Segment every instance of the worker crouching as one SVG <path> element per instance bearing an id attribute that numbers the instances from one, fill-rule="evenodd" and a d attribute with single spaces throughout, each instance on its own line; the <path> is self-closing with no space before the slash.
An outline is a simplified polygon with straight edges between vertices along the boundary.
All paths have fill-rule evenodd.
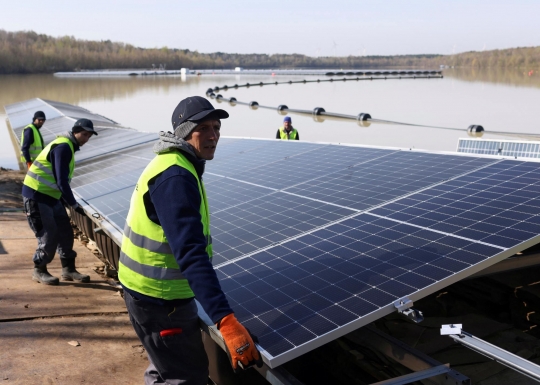
<path id="1" fill-rule="evenodd" d="M 133 193 L 124 231 L 119 264 L 119 279 L 124 288 L 124 297 L 132 325 L 148 354 L 150 363 L 144 375 L 146 384 L 208 384 L 208 360 L 203 346 L 195 297 L 221 332 L 231 356 L 233 368 L 260 363 L 260 356 L 249 333 L 236 319 L 222 290 L 212 265 L 212 243 L 208 203 L 202 177 L 206 161 L 213 159 L 220 135 L 221 121 L 229 116 L 224 110 L 216 109 L 204 98 L 195 96 L 182 100 L 173 112 L 172 121 L 173 132 L 160 132 L 160 140 L 153 148 L 157 155 L 147 166 L 140 177 Z"/>
<path id="2" fill-rule="evenodd" d="M 76 211 L 84 215 L 84 211 L 78 204 L 69 185 L 75 168 L 74 153 L 89 140 L 92 135 L 97 135 L 90 120 L 86 119 L 78 119 L 71 131 L 59 136 L 43 149 L 30 166 L 24 179 L 22 191 L 24 206 L 28 222 L 38 241 L 38 246 L 33 257 L 34 267 L 32 279 L 43 284 L 58 285 L 59 279 L 50 275 L 46 266 L 52 261 L 57 251 L 62 265 L 62 279 L 70 281 L 89 282 L 90 277 L 79 273 L 75 267 L 76 252 L 73 250 L 74 236 L 70 221 L 65 208 L 61 201 L 62 199 Z"/>

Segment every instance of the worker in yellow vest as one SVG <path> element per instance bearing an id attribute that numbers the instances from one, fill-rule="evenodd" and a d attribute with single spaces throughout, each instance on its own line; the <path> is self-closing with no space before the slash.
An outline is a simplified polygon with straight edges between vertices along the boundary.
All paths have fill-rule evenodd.
<path id="1" fill-rule="evenodd" d="M 283 126 L 279 128 L 276 135 L 276 139 L 287 140 L 299 140 L 299 134 L 297 130 L 292 126 L 292 121 L 291 117 L 287 116 L 286 116 L 283 121 Z"/>
<path id="2" fill-rule="evenodd" d="M 210 233 L 208 204 L 202 177 L 206 162 L 213 159 L 220 134 L 221 120 L 229 117 L 226 111 L 214 108 L 206 98 L 196 96 L 183 99 L 173 112 L 172 121 L 173 132 L 160 132 L 160 140 L 153 148 L 157 155 L 147 166 L 140 177 L 133 193 L 124 231 L 119 264 L 119 279 L 124 289 L 124 297 L 132 325 L 148 354 L 150 363 L 144 375 L 145 384 L 179 384 L 206 385 L 208 380 L 208 359 L 204 349 L 199 325 L 196 298 L 206 313 L 219 329 L 228 348 L 233 369 L 262 363 L 252 337 L 236 318 L 224 294 L 212 265 L 212 239 Z"/>
<path id="3" fill-rule="evenodd" d="M 59 253 L 62 269 L 62 279 L 68 281 L 89 282 L 90 277 L 79 273 L 75 267 L 75 261 L 76 253 L 73 249 L 74 237 L 67 211 L 60 200 L 64 201 L 80 214 L 85 215 L 84 211 L 79 205 L 75 199 L 69 184 L 72 178 L 75 166 L 74 153 L 89 140 L 92 135 L 97 134 L 93 127 L 93 123 L 88 119 L 78 119 L 71 130 L 59 136 L 43 149 L 31 165 L 23 182 L 22 194 L 24 206 L 28 222 L 38 241 L 38 246 L 33 257 L 34 267 L 32 279 L 40 283 L 50 285 L 58 285 L 59 279 L 50 275 L 46 266 L 54 259 L 55 251 Z"/>
<path id="4" fill-rule="evenodd" d="M 27 169 L 29 169 L 32 163 L 37 157 L 44 147 L 44 142 L 40 130 L 46 120 L 45 112 L 41 111 L 36 111 L 33 116 L 32 123 L 26 126 L 21 133 L 21 145 L 20 156 L 21 162 L 27 165 Z"/>

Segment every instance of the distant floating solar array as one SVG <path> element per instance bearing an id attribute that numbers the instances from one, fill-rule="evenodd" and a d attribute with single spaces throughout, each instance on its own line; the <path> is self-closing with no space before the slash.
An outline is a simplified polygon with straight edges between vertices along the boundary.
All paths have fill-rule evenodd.
<path id="1" fill-rule="evenodd" d="M 214 160 L 208 163 L 204 177 L 209 199 L 215 256 L 214 263 L 223 288 L 237 316 L 259 339 L 264 359 L 269 366 L 274 367 L 375 320 L 395 310 L 393 302 L 406 296 L 413 301 L 424 297 L 539 242 L 540 238 L 540 163 L 461 154 L 450 155 L 425 152 L 287 141 L 222 138 Z M 130 197 L 140 173 L 153 157 L 152 142 L 142 142 L 146 134 L 140 133 L 141 142 L 113 150 L 103 147 L 100 154 L 98 143 L 100 136 L 92 139 L 97 150 L 92 159 L 78 161 L 72 186 L 89 213 L 97 213 L 121 233 L 128 210 Z M 23 119 L 21 109 L 7 108 L 10 119 L 15 116 L 26 124 L 36 108 L 31 102 Z"/>
<path id="2" fill-rule="evenodd" d="M 458 142 L 457 152 L 473 154 L 488 155 L 496 155 L 508 157 L 525 158 L 540 158 L 540 142 L 534 141 L 501 140 L 481 139 L 474 139 L 460 138 Z"/>

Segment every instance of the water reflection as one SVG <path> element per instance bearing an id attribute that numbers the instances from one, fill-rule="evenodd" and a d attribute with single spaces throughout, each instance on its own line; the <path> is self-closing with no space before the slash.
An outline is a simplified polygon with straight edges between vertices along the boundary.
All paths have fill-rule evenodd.
<path id="1" fill-rule="evenodd" d="M 143 91 L 156 91 L 168 93 L 182 86 L 187 82 L 196 87 L 201 79 L 197 77 L 193 77 L 169 76 L 121 77 L 113 78 L 109 77 L 91 78 L 58 78 L 51 75 L 5 75 L 0 77 L 0 104 L 3 113 L 3 106 L 9 104 L 37 97 L 44 99 L 55 100 L 77 105 L 89 101 L 97 100 L 112 101 L 119 97 L 123 98 L 132 96 Z"/>
<path id="2" fill-rule="evenodd" d="M 444 76 L 470 82 L 479 82 L 503 84 L 515 86 L 540 88 L 540 71 L 536 71 L 530 76 L 528 75 L 528 71 L 511 69 L 489 68 L 485 69 L 455 68 L 453 69 L 445 69 L 443 73 Z"/>
<path id="3" fill-rule="evenodd" d="M 420 79 L 368 81 L 343 81 L 242 88 L 219 91 L 228 99 L 233 98 L 233 103 L 221 103 L 220 107 L 230 112 L 230 118 L 223 122 L 222 135 L 273 139 L 277 128 L 281 125 L 284 111 L 279 112 L 279 107 L 288 106 L 292 109 L 311 111 L 316 107 L 323 107 L 328 112 L 356 116 L 360 113 L 369 113 L 375 121 L 359 121 L 319 116 L 314 121 L 313 114 L 291 114 L 294 126 L 300 130 L 302 141 L 345 143 L 406 148 L 418 148 L 439 151 L 455 151 L 459 137 L 468 137 L 467 127 L 476 123 L 486 128 L 483 138 L 514 139 L 521 133 L 540 135 L 537 113 L 540 96 L 540 75 L 527 76 L 520 71 L 457 69 L 444 70 L 445 79 Z M 171 129 L 170 116 L 178 101 L 188 96 L 204 95 L 207 89 L 219 86 L 244 83 L 257 85 L 261 82 L 316 80 L 317 76 L 294 76 L 280 77 L 248 75 L 204 75 L 200 77 L 159 76 L 113 78 L 108 77 L 75 79 L 55 77 L 51 75 L 0 75 L 0 106 L 38 97 L 78 105 L 135 129 L 154 132 Z M 0 165 L 6 167 L 6 162 L 17 163 L 4 122 L 3 108 L 0 107 Z M 252 108 L 239 104 L 258 101 L 259 107 L 252 103 Z M 499 135 L 495 131 L 513 133 Z M 445 130 L 436 127 L 454 128 Z"/>

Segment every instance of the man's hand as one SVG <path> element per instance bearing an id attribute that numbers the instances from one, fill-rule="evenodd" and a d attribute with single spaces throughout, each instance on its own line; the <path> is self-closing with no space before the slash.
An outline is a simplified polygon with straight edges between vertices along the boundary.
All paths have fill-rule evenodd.
<path id="1" fill-rule="evenodd" d="M 223 318 L 217 325 L 222 335 L 229 352 L 233 369 L 236 371 L 239 366 L 243 369 L 255 364 L 259 367 L 263 366 L 260 354 L 256 348 L 253 340 L 246 328 L 238 322 L 238 321 L 232 312 Z"/>
<path id="2" fill-rule="evenodd" d="M 27 168 L 27 169 L 31 169 L 30 168 L 33 162 L 26 162 Z"/>
<path id="3" fill-rule="evenodd" d="M 74 205 L 74 210 L 78 213 L 84 216 L 86 215 L 86 214 L 82 207 L 78 204 L 75 207 Z"/>

